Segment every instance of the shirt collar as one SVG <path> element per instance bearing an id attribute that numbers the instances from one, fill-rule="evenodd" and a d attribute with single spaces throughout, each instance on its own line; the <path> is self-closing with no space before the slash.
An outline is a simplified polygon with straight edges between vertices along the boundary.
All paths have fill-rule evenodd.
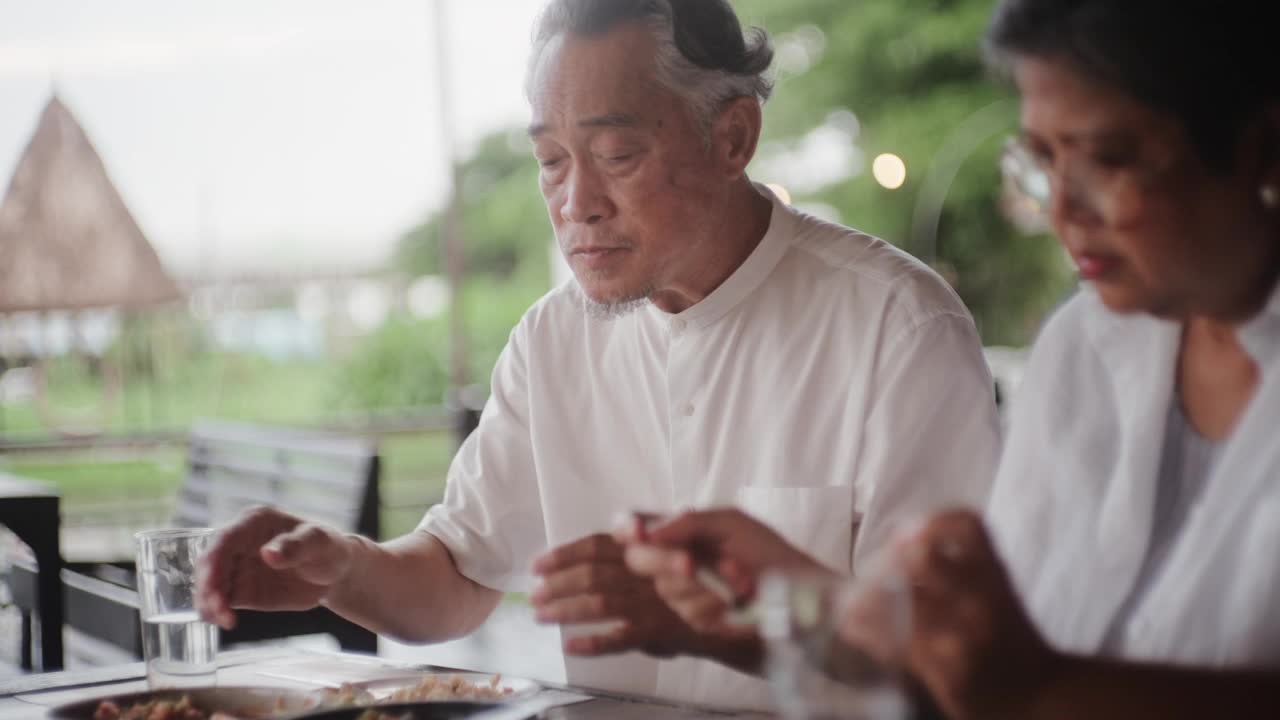
<path id="1" fill-rule="evenodd" d="M 791 245 L 794 234 L 795 213 L 779 200 L 767 187 L 757 184 L 756 188 L 767 195 L 773 205 L 769 227 L 760 242 L 748 257 L 719 287 L 698 303 L 677 314 L 666 313 L 650 303 L 649 309 L 657 317 L 674 327 L 705 328 L 718 320 L 748 297 L 767 279 Z"/>
<path id="2" fill-rule="evenodd" d="M 1240 327 L 1239 334 L 1240 342 L 1265 374 L 1268 367 L 1280 354 L 1280 282 L 1277 282 L 1261 312 Z"/>
<path id="3" fill-rule="evenodd" d="M 1091 301 L 1095 303 L 1101 319 L 1090 326 L 1093 344 L 1104 351 L 1114 350 L 1117 357 L 1135 357 L 1144 355 L 1139 349 L 1150 350 L 1153 338 L 1158 338 L 1157 343 L 1171 345 L 1176 356 L 1176 341 L 1181 332 L 1181 323 L 1142 315 L 1139 323 L 1134 323 L 1134 317 L 1115 313 L 1105 308 L 1092 287 L 1085 285 L 1079 292 L 1092 294 Z M 1241 325 L 1238 333 L 1241 344 L 1265 374 L 1272 363 L 1280 359 L 1280 281 L 1272 290 L 1262 310 L 1250 320 Z M 1144 333 L 1139 327 L 1150 327 L 1150 332 Z"/>

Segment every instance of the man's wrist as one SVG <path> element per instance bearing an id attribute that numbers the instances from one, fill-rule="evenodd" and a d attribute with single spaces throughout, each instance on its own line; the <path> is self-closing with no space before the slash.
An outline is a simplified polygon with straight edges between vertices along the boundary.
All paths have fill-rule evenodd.
<path id="1" fill-rule="evenodd" d="M 355 533 L 342 533 L 339 542 L 345 546 L 344 554 L 346 558 L 344 571 L 328 588 L 318 602 L 320 606 L 335 609 L 350 600 L 351 588 L 360 586 L 360 582 L 353 577 L 357 574 L 357 568 L 364 564 L 362 557 L 369 545 L 374 545 L 373 541 Z"/>

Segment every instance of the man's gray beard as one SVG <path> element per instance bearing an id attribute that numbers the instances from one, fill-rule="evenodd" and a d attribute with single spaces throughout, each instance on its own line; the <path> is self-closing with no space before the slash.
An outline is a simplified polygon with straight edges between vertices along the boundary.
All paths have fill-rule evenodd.
<path id="1" fill-rule="evenodd" d="M 584 308 L 589 318 L 594 320 L 609 321 L 617 319 L 637 310 L 645 305 L 653 291 L 650 287 L 642 291 L 623 298 L 606 302 L 602 302 L 592 299 L 575 281 L 575 288 L 582 299 Z"/>

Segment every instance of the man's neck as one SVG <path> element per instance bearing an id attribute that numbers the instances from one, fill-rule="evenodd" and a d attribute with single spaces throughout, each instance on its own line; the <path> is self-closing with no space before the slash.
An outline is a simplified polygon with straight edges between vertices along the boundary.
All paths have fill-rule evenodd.
<path id="1" fill-rule="evenodd" d="M 736 187 L 708 227 L 716 228 L 713 236 L 701 238 L 696 242 L 703 251 L 692 253 L 688 265 L 692 270 L 687 277 L 652 294 L 649 299 L 658 309 L 671 314 L 680 313 L 698 303 L 717 289 L 750 257 L 765 236 L 771 223 L 773 206 L 772 200 L 763 194 L 744 176 L 740 184 Z"/>

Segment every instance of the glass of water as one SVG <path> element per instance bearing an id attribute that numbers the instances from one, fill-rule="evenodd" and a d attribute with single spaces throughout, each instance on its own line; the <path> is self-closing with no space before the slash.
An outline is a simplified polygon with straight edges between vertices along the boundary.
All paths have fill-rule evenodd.
<path id="1" fill-rule="evenodd" d="M 214 530 L 207 528 L 180 528 L 142 531 L 135 535 L 137 550 L 137 581 L 141 613 L 144 656 L 149 686 L 153 688 L 212 686 L 216 684 L 216 656 L 218 638 L 216 626 L 201 620 L 194 605 L 195 573 L 196 560 L 211 542 Z"/>
<path id="2" fill-rule="evenodd" d="M 780 716 L 789 720 L 905 720 L 911 710 L 902 670 L 909 627 L 909 600 L 904 588 L 890 574 L 882 573 L 855 578 L 805 573 L 771 573 L 762 578 L 757 601 L 758 622 L 766 644 L 766 671 Z"/>

